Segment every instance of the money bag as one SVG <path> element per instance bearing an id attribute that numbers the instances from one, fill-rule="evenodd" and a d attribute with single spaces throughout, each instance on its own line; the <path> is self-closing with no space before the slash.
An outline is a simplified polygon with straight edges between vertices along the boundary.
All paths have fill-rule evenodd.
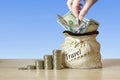
<path id="1" fill-rule="evenodd" d="M 69 68 L 101 68 L 102 66 L 101 57 L 100 50 L 100 46 L 99 42 L 96 41 L 96 36 L 97 36 L 99 32 L 98 31 L 90 32 L 82 34 L 75 34 L 68 31 L 64 31 L 65 39 L 61 46 L 61 48 L 63 55 L 63 63 L 64 67 Z"/>

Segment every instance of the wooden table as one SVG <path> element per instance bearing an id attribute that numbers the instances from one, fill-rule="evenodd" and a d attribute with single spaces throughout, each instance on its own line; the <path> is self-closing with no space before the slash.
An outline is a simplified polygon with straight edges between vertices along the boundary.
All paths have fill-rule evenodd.
<path id="1" fill-rule="evenodd" d="M 120 59 L 106 59 L 102 60 L 103 64 L 103 68 L 101 69 L 70 69 L 54 70 L 18 70 L 18 67 L 22 67 L 27 65 L 30 64 L 34 64 L 34 59 L 0 59 L 0 80 L 120 80 Z"/>

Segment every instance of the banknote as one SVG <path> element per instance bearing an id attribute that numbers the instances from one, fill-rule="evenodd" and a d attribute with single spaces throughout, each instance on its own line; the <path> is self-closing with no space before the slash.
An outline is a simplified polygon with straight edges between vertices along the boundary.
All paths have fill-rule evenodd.
<path id="1" fill-rule="evenodd" d="M 87 27 L 85 32 L 90 32 L 97 31 L 98 27 L 99 27 L 99 23 L 96 21 L 92 19 L 90 19 L 87 26 L 89 27 Z"/>
<path id="2" fill-rule="evenodd" d="M 80 34 L 94 31 L 98 29 L 99 23 L 96 21 L 92 19 L 88 20 L 89 19 L 83 18 L 80 22 L 79 19 L 76 18 L 72 13 L 73 12 L 69 12 L 67 13 L 63 16 L 63 17 L 59 15 L 57 15 L 58 17 L 58 21 L 57 22 L 62 26 L 63 26 L 64 29 L 73 33 Z"/>
<path id="3" fill-rule="evenodd" d="M 67 24 L 66 20 L 62 17 L 63 16 L 57 15 L 58 17 L 58 21 L 57 22 L 62 26 L 64 26 L 62 27 L 66 30 L 70 30 L 70 26 L 71 25 Z"/>

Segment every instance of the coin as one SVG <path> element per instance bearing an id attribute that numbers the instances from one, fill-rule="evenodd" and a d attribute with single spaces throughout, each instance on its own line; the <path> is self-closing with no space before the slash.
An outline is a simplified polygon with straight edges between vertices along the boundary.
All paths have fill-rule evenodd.
<path id="1" fill-rule="evenodd" d="M 52 61 L 53 63 L 52 55 L 45 55 L 44 58 L 44 69 L 49 69 L 47 70 L 52 69 L 53 69 L 53 66 Z"/>
<path id="2" fill-rule="evenodd" d="M 62 69 L 62 55 L 61 50 L 53 50 L 53 69 L 60 70 L 58 69 Z"/>
<path id="3" fill-rule="evenodd" d="M 35 64 L 36 69 L 44 69 L 44 60 L 37 60 L 36 59 Z"/>
<path id="4" fill-rule="evenodd" d="M 27 70 L 27 67 L 20 67 L 17 69 L 22 70 Z"/>
<path id="5" fill-rule="evenodd" d="M 27 70 L 34 70 L 35 69 L 35 65 L 27 65 Z"/>

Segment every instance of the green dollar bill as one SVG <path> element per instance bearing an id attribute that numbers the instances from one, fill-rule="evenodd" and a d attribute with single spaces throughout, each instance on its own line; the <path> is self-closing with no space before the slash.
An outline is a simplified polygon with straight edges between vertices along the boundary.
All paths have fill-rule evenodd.
<path id="1" fill-rule="evenodd" d="M 74 31 L 71 26 L 71 25 L 67 23 L 67 22 L 62 16 L 58 15 L 57 14 L 58 20 L 57 22 L 66 30 L 69 31 L 74 32 Z"/>
<path id="2" fill-rule="evenodd" d="M 67 13 L 63 16 L 63 17 L 59 15 L 58 16 L 58 20 L 59 24 L 61 24 L 65 29 L 65 30 L 69 31 L 73 33 L 80 34 L 89 32 L 96 31 L 98 29 L 99 23 L 96 21 L 92 19 L 88 20 L 89 19 L 83 18 L 80 22 L 79 19 L 75 17 L 72 13 L 73 12 L 69 12 Z"/>

